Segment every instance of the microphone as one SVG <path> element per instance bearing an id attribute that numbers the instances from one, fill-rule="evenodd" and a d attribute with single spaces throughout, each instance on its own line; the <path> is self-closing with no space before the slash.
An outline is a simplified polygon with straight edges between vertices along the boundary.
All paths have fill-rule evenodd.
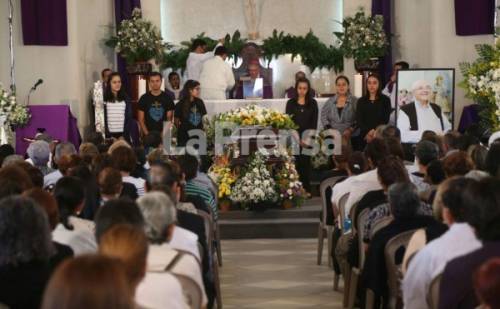
<path id="1" fill-rule="evenodd" d="M 34 91 L 39 85 L 43 83 L 43 79 L 38 79 L 38 80 L 31 89 Z"/>

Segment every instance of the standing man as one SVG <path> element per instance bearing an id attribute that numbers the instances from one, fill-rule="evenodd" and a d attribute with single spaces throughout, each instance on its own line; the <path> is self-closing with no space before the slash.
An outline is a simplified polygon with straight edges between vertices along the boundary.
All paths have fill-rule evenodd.
<path id="1" fill-rule="evenodd" d="M 168 76 L 168 83 L 166 83 L 165 88 L 165 92 L 174 100 L 179 100 L 180 98 L 181 90 L 182 92 L 180 77 L 178 73 L 174 71 L 175 72 L 170 72 Z"/>
<path id="2" fill-rule="evenodd" d="M 204 40 L 200 39 L 195 39 L 192 44 L 191 51 L 189 54 L 186 64 L 186 74 L 187 80 L 192 80 L 199 81 L 201 71 L 203 62 L 213 57 L 214 53 L 213 51 L 207 52 L 207 44 Z M 220 41 L 215 48 L 222 45 Z"/>
<path id="3" fill-rule="evenodd" d="M 225 61 L 228 55 L 227 50 L 224 46 L 218 46 L 215 50 L 215 56 L 212 58 L 204 62 L 202 68 L 200 77 L 201 97 L 205 100 L 226 100 L 226 91 L 232 89 L 235 83 L 233 72 L 230 66 Z"/>
<path id="4" fill-rule="evenodd" d="M 404 61 L 399 61 L 394 64 L 392 75 L 391 74 L 390 80 L 386 85 L 382 92 L 382 93 L 390 98 L 392 110 L 389 123 L 391 124 L 395 124 L 395 112 L 394 112 L 397 107 L 396 97 L 397 85 L 397 74 L 399 70 L 405 70 L 409 69 L 409 63 Z"/>
<path id="5" fill-rule="evenodd" d="M 173 101 L 166 93 L 161 90 L 162 80 L 162 75 L 158 72 L 152 72 L 149 77 L 149 83 L 148 83 L 150 91 L 141 96 L 139 103 L 138 118 L 141 130 L 144 136 L 153 131 L 162 132 L 163 130 L 163 125 L 165 121 L 172 121 L 173 111 L 175 108 Z"/>

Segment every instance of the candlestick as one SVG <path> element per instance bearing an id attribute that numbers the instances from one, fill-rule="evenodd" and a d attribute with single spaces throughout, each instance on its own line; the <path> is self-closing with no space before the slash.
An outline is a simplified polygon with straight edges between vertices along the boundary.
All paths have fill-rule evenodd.
<path id="1" fill-rule="evenodd" d="M 354 75 L 354 96 L 358 98 L 362 97 L 363 81 L 363 75 L 358 73 Z"/>

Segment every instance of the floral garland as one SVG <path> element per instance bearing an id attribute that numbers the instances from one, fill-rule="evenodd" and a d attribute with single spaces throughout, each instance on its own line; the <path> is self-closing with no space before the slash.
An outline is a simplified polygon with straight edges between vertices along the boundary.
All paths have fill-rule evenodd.
<path id="1" fill-rule="evenodd" d="M 0 82 L 0 118 L 3 122 L 3 126 L 20 127 L 26 126 L 31 118 L 31 115 L 28 108 L 26 106 L 18 104 L 16 98 L 15 94 L 4 89 L 2 84 Z"/>
<path id="2" fill-rule="evenodd" d="M 271 127 L 275 129 L 296 129 L 297 127 L 289 115 L 277 111 L 273 109 L 263 107 L 253 104 L 247 106 L 235 109 L 225 113 L 222 113 L 216 116 L 214 121 L 234 123 L 239 126 L 264 126 Z"/>
<path id="3" fill-rule="evenodd" d="M 346 58 L 354 58 L 354 60 L 362 62 L 374 58 L 382 57 L 386 52 L 389 45 L 387 37 L 383 28 L 384 22 L 383 16 L 379 15 L 372 16 L 370 15 L 367 16 L 361 8 L 353 17 L 348 17 L 343 20 L 342 25 L 345 31 L 333 33 L 337 36 L 340 48 Z"/>
<path id="4" fill-rule="evenodd" d="M 140 9 L 135 8 L 130 19 L 123 20 L 118 27 L 116 35 L 111 37 L 105 42 L 107 46 L 114 48 L 115 52 L 118 53 L 125 58 L 128 64 L 132 64 L 141 61 L 148 61 L 155 58 L 158 63 L 164 51 L 172 46 L 164 42 L 159 31 L 150 21 L 144 20 Z"/>
<path id="5" fill-rule="evenodd" d="M 296 206 L 300 206 L 306 198 L 306 192 L 303 187 L 301 182 L 299 180 L 299 176 L 294 164 L 292 161 L 290 156 L 287 156 L 284 164 L 280 167 L 276 173 L 275 178 L 280 196 L 281 200 L 289 200 L 293 202 Z"/>
<path id="6" fill-rule="evenodd" d="M 493 132 L 500 130 L 500 42 L 495 45 L 484 44 L 475 46 L 480 57 L 474 63 L 461 63 L 460 66 L 464 79 L 459 85 L 465 89 L 467 97 L 477 102 L 480 106 L 481 123 L 484 128 L 489 129 Z"/>

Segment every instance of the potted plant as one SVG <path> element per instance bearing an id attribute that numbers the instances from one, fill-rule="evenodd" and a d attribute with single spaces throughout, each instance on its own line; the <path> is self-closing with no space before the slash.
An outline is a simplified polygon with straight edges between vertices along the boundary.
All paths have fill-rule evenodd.
<path id="1" fill-rule="evenodd" d="M 127 71 L 131 74 L 146 74 L 152 70 L 152 65 L 147 62 L 154 58 L 158 64 L 164 50 L 170 48 L 170 45 L 164 42 L 158 29 L 149 21 L 142 18 L 141 9 L 135 8 L 130 19 L 123 20 L 118 27 L 115 35 L 106 40 L 105 44 L 112 48 L 126 60 L 127 64 Z"/>
<path id="2" fill-rule="evenodd" d="M 345 18 L 342 23 L 344 30 L 343 32 L 334 32 L 340 45 L 340 49 L 346 58 L 354 58 L 356 70 L 360 72 L 365 71 L 372 71 L 377 69 L 379 64 L 379 58 L 385 55 L 389 45 L 387 37 L 383 28 L 384 21 L 383 16 L 379 15 L 372 16 L 366 14 L 361 8 L 354 16 Z"/>
<path id="3" fill-rule="evenodd" d="M 464 79 L 459 85 L 465 89 L 467 97 L 477 102 L 480 107 L 479 113 L 481 117 L 481 125 L 492 132 L 500 130 L 500 42 L 495 45 L 482 44 L 475 47 L 480 57 L 474 63 L 461 63 L 460 66 Z"/>
<path id="4" fill-rule="evenodd" d="M 228 158 L 224 157 L 216 158 L 214 165 L 211 166 L 208 173 L 209 177 L 217 184 L 218 191 L 219 207 L 221 212 L 225 212 L 229 211 L 231 207 L 231 203 L 230 196 L 232 192 L 232 187 L 235 182 L 237 178 L 235 171 L 231 170 L 229 167 L 229 162 Z"/>
<path id="5" fill-rule="evenodd" d="M 289 156 L 287 156 L 286 160 L 278 169 L 275 174 L 276 186 L 277 184 L 277 190 L 282 201 L 282 208 L 286 209 L 294 207 L 297 207 L 302 205 L 306 197 L 306 193 L 303 187 L 301 182 L 299 180 L 299 176 L 294 164 Z"/>

